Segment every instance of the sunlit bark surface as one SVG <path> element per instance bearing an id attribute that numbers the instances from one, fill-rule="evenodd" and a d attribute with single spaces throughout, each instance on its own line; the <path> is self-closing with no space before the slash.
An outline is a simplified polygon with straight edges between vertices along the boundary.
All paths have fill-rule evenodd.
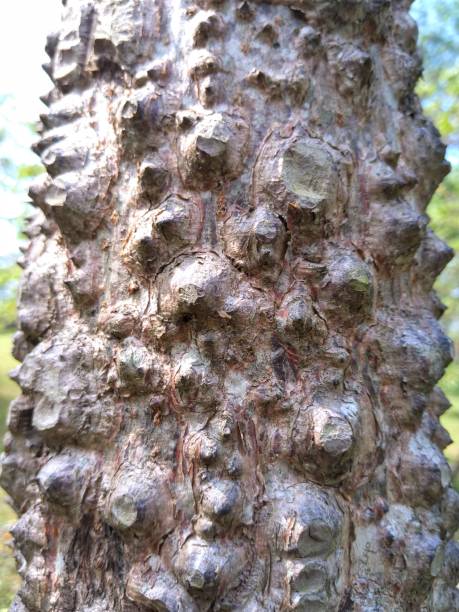
<path id="1" fill-rule="evenodd" d="M 56 86 L 45 99 L 42 136 L 36 147 L 48 174 L 30 193 L 38 211 L 29 225 L 14 355 L 23 362 L 15 374 L 23 394 L 11 404 L 2 479 L 20 517 L 13 531 L 22 586 L 12 608 L 15 612 L 198 611 L 412 612 L 458 610 L 459 546 L 451 540 L 459 518 L 459 496 L 449 487 L 450 471 L 441 451 L 450 441 L 437 419 L 449 404 L 435 385 L 450 359 L 450 344 L 437 322 L 443 308 L 431 288 L 452 253 L 427 227 L 426 205 L 448 168 L 437 132 L 423 116 L 413 88 L 421 69 L 408 2 L 393 0 L 195 0 L 67 0 L 60 32 L 48 38 L 49 72 Z"/>

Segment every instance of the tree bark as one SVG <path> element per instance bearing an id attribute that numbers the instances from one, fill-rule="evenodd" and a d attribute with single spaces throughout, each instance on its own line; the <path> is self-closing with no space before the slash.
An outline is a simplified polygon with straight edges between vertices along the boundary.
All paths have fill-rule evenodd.
<path id="1" fill-rule="evenodd" d="M 450 343 L 437 322 L 443 309 L 431 286 L 452 253 L 427 227 L 426 205 L 448 169 L 439 135 L 423 114 L 413 89 L 420 72 L 415 26 L 406 0 L 67 0 L 64 5 L 61 31 L 48 38 L 49 72 L 56 86 L 45 100 L 42 137 L 36 146 L 48 174 L 30 193 L 38 211 L 30 222 L 14 352 L 22 364 L 15 373 L 23 394 L 11 404 L 2 479 L 20 517 L 13 531 L 22 586 L 11 609 L 15 611 L 208 611 L 445 611 L 458 610 L 459 549 L 452 537 L 458 525 L 459 497 L 450 486 L 450 471 L 441 451 L 450 440 L 437 419 L 449 404 L 436 385 L 451 357 Z"/>

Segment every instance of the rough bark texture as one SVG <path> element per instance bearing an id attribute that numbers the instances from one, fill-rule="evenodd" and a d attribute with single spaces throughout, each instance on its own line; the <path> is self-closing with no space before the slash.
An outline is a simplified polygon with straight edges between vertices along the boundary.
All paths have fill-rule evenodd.
<path id="1" fill-rule="evenodd" d="M 452 611 L 458 609 L 459 551 L 451 539 L 457 525 L 459 504 L 442 451 L 449 437 L 437 420 L 449 403 L 435 386 L 450 358 L 450 344 L 437 323 L 443 308 L 432 291 L 433 282 L 452 254 L 427 228 L 426 205 L 448 168 L 437 132 L 423 116 L 412 89 L 420 72 L 415 25 L 409 16 L 407 0 L 190 1 L 186 0 L 67 0 L 60 33 L 49 37 L 47 48 L 55 89 L 47 96 L 42 138 L 36 146 L 49 175 L 30 191 L 38 212 L 30 224 L 14 354 L 23 362 L 15 374 L 24 394 L 11 404 L 2 479 L 20 517 L 13 531 L 22 584 L 13 611 L 208 611 Z"/>

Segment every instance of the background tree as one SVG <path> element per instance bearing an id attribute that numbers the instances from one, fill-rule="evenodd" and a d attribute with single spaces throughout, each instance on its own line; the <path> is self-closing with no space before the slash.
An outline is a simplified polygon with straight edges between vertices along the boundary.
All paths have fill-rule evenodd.
<path id="1" fill-rule="evenodd" d="M 412 90 L 420 66 L 414 50 L 415 29 L 402 3 L 294 3 L 215 3 L 199 7 L 177 3 L 167 16 L 160 2 L 67 3 L 62 35 L 50 37 L 48 47 L 56 89 L 49 97 L 50 113 L 42 119 L 47 131 L 38 147 L 50 176 L 31 193 L 47 219 L 38 214 L 28 230 L 32 238 L 21 303 L 15 353 L 24 362 L 17 375 L 24 393 L 11 407 L 3 479 L 21 515 L 14 532 L 24 580 L 15 609 L 104 610 L 164 609 L 449 610 L 457 606 L 454 569 L 457 547 L 446 539 L 453 534 L 457 502 L 440 449 L 447 441 L 437 418 L 447 405 L 435 384 L 449 358 L 449 346 L 435 320 L 443 310 L 430 287 L 451 253 L 425 227 L 424 207 L 446 170 L 437 134 L 422 117 Z"/>

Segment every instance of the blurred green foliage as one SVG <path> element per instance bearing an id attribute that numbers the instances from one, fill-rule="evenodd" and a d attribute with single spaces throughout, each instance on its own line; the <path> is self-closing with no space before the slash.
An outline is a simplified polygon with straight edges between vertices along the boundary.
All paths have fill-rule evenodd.
<path id="1" fill-rule="evenodd" d="M 457 358 L 459 351 L 459 211 L 459 167 L 456 167 L 438 189 L 428 209 L 431 220 L 431 226 L 437 234 L 456 250 L 456 255 L 443 272 L 437 281 L 435 287 L 447 309 L 442 319 L 443 324 L 448 334 L 454 342 L 456 357 L 443 378 L 439 383 L 453 405 L 441 418 L 442 424 L 449 432 L 453 442 L 445 452 L 452 466 L 455 487 L 459 490 L 459 362 Z"/>
<path id="2" fill-rule="evenodd" d="M 15 570 L 15 564 L 11 550 L 11 537 L 9 530 L 15 519 L 15 515 L 6 502 L 6 494 L 0 488 L 0 612 L 6 611 L 19 585 L 19 578 Z M 0 336 L 0 434 L 2 440 L 6 427 L 6 417 L 8 404 L 18 393 L 18 387 L 8 376 L 8 372 L 18 364 L 11 355 L 11 332 L 2 332 Z"/>
<path id="3" fill-rule="evenodd" d="M 448 144 L 459 144 L 459 0 L 415 0 L 411 11 L 419 26 L 419 40 L 423 55 L 423 77 L 418 84 L 417 91 L 423 101 L 424 110 L 433 120 Z"/>
<path id="4" fill-rule="evenodd" d="M 419 26 L 419 42 L 422 50 L 424 66 L 423 75 L 417 86 L 417 93 L 421 98 L 425 113 L 434 121 L 444 140 L 449 146 L 449 156 L 454 169 L 437 190 L 428 208 L 432 229 L 456 251 L 456 255 L 436 282 L 435 288 L 447 308 L 441 322 L 454 342 L 456 357 L 439 384 L 450 399 L 452 406 L 441 418 L 442 424 L 448 429 L 453 442 L 445 451 L 452 466 L 455 486 L 459 491 L 459 362 L 457 356 L 459 352 L 459 139 L 459 0 L 415 0 L 411 11 Z"/>
<path id="5" fill-rule="evenodd" d="M 0 257 L 0 450 L 5 431 L 8 404 L 18 394 L 19 390 L 15 383 L 9 378 L 8 372 L 18 364 L 11 355 L 11 338 L 15 327 L 16 315 L 16 304 L 20 267 L 15 263 L 16 253 Z M 19 206 L 11 211 L 11 204 L 25 198 L 28 181 L 42 171 L 42 166 L 35 164 L 16 164 L 12 157 L 4 153 L 9 151 L 7 146 L 2 148 L 0 159 L 0 194 L 14 194 L 18 199 L 9 201 L 7 206 L 0 210 L 0 219 L 16 229 L 19 247 L 20 231 L 24 221 L 23 207 Z M 0 487 L 0 612 L 6 612 L 20 583 L 11 549 L 11 537 L 9 530 L 15 519 L 15 514 L 9 506 L 5 492 Z M 7 143 L 11 130 L 2 116 L 5 125 L 0 125 L 0 145 Z M 0 107 L 7 97 L 0 95 Z"/>
<path id="6" fill-rule="evenodd" d="M 459 340 L 459 210 L 459 167 L 455 167 L 440 186 L 437 191 L 428 208 L 432 229 L 456 251 L 456 255 L 443 272 L 437 281 L 435 287 L 447 309 L 441 321 L 453 339 Z"/>
<path id="7" fill-rule="evenodd" d="M 8 125 L 7 118 L 2 114 L 0 120 L 4 125 L 0 124 L 0 145 L 5 144 L 0 155 L 0 194 L 13 194 L 17 197 L 10 200 L 4 208 L 0 210 L 0 219 L 10 225 L 13 232 L 15 227 L 18 235 L 17 248 L 20 242 L 20 231 L 24 224 L 25 210 L 25 195 L 30 180 L 42 172 L 44 167 L 39 164 L 16 164 L 13 157 L 7 154 L 10 149 L 11 129 Z M 20 275 L 20 268 L 14 263 L 18 253 L 0 256 L 0 331 L 14 328 L 16 316 L 16 303 L 18 283 Z M 8 100 L 10 96 L 0 96 L 0 108 Z M 28 126 L 31 133 L 35 134 L 34 126 Z"/>
<path id="8" fill-rule="evenodd" d="M 11 264 L 3 267 L 0 266 L 0 331 L 11 329 L 15 327 L 16 313 L 17 286 L 20 275 L 20 268 L 15 264 Z"/>

